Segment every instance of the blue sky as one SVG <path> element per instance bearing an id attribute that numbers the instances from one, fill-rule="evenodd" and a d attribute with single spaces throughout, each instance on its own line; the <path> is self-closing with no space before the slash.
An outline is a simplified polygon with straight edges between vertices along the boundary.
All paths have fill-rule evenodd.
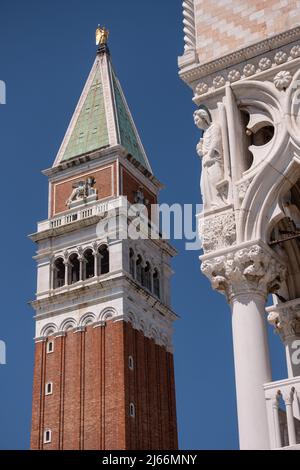
<path id="1" fill-rule="evenodd" d="M 191 91 L 179 79 L 177 73 L 177 57 L 183 50 L 181 0 L 86 0 L 42 1 L 2 0 L 0 10 L 0 78 L 7 84 L 7 104 L 0 107 L 0 154 L 2 169 L 1 240 L 1 313 L 0 338 L 7 344 L 7 366 L 0 365 L 0 449 L 25 449 L 29 447 L 33 359 L 34 315 L 27 302 L 34 298 L 36 277 L 33 257 L 35 247 L 26 235 L 35 231 L 36 222 L 47 217 L 47 181 L 40 171 L 51 166 L 95 56 L 94 32 L 98 23 L 104 24 L 111 30 L 110 47 L 113 62 L 156 176 L 167 186 L 161 194 L 161 202 L 199 203 L 200 162 L 194 149 L 199 136 L 192 119 L 193 107 Z M 238 447 L 230 318 L 230 312 L 224 298 L 213 290 L 199 271 L 198 251 L 185 251 L 184 241 L 174 241 L 180 255 L 174 260 L 173 307 L 181 317 L 176 326 L 175 341 L 175 361 L 179 436 L 181 449 L 229 449 Z M 270 337 L 275 379 L 285 377 L 284 354 L 279 340 L 270 330 Z"/>

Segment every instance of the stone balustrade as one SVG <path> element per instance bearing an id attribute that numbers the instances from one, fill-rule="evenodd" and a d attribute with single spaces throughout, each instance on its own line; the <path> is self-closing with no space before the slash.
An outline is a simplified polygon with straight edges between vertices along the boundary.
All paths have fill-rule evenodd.
<path id="1" fill-rule="evenodd" d="M 289 379 L 277 381 L 265 384 L 264 387 L 267 411 L 269 429 L 270 445 L 271 449 L 300 449 L 300 377 L 294 377 Z"/>
<path id="2" fill-rule="evenodd" d="M 112 200 L 100 203 L 98 202 L 90 204 L 84 205 L 84 208 L 78 208 L 71 210 L 69 210 L 62 214 L 58 216 L 42 221 L 38 223 L 38 232 L 42 232 L 46 230 L 59 228 L 60 227 L 75 222 L 95 216 L 102 216 L 108 211 L 123 207 L 126 208 L 127 206 L 127 199 L 121 196 L 120 197 Z"/>

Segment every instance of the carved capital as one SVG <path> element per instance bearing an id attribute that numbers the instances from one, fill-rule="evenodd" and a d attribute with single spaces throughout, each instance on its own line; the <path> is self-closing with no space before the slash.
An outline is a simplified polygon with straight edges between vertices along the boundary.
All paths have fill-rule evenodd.
<path id="1" fill-rule="evenodd" d="M 78 257 L 79 261 L 84 261 L 84 251 L 82 247 L 78 247 L 77 252 L 78 250 Z"/>
<path id="2" fill-rule="evenodd" d="M 284 390 L 282 393 L 282 397 L 285 403 L 285 405 L 289 405 L 292 406 L 294 400 L 295 392 L 295 387 L 290 388 L 292 389 Z"/>
<path id="3" fill-rule="evenodd" d="M 270 324 L 274 326 L 275 330 L 280 336 L 283 342 L 285 342 L 290 338 L 292 338 L 296 336 L 300 337 L 300 299 L 296 299 L 285 303 L 284 302 L 266 309 L 268 313 L 268 320 Z"/>
<path id="4" fill-rule="evenodd" d="M 232 251 L 214 258 L 204 259 L 201 268 L 202 272 L 210 279 L 213 288 L 226 295 L 229 302 L 235 297 L 242 294 L 258 294 L 265 297 L 270 293 L 277 291 L 285 277 L 286 270 L 284 265 L 272 253 L 269 249 L 258 244 L 249 246 Z"/>
<path id="5" fill-rule="evenodd" d="M 96 242 L 95 241 L 92 245 L 93 251 L 93 255 L 96 256 L 99 254 L 98 247 L 98 243 Z"/>
<path id="6" fill-rule="evenodd" d="M 66 249 L 63 253 L 64 264 L 67 266 L 69 263 L 69 253 Z"/>

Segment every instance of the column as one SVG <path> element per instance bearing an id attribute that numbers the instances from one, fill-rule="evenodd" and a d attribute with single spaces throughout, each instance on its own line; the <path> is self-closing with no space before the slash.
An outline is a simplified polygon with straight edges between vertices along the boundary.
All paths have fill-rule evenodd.
<path id="1" fill-rule="evenodd" d="M 258 243 L 228 252 L 224 255 L 212 258 L 208 255 L 203 257 L 202 272 L 210 278 L 213 287 L 225 295 L 231 307 L 236 388 L 240 449 L 270 449 L 270 444 L 266 405 L 263 384 L 271 381 L 271 373 L 265 316 L 265 304 L 268 293 L 277 289 L 284 276 L 285 270 L 275 257 L 270 249 Z"/>
<path id="2" fill-rule="evenodd" d="M 286 394 L 284 392 L 283 397 L 286 407 L 287 423 L 288 431 L 289 445 L 295 445 L 296 443 L 296 435 L 294 417 L 292 404 L 293 406 L 294 393 L 295 389 L 293 387 L 290 392 Z"/>
<path id="3" fill-rule="evenodd" d="M 267 412 L 263 387 L 263 384 L 272 381 L 265 317 L 265 297 L 254 291 L 248 294 L 239 294 L 234 297 L 231 302 L 232 310 L 232 323 L 235 373 L 240 445 L 241 449 L 269 449 L 269 437 L 267 417 Z"/>
<path id="4" fill-rule="evenodd" d="M 79 264 L 80 262 L 79 271 L 79 281 L 82 281 L 83 279 L 84 263 L 85 261 L 83 256 L 79 256 Z"/>
<path id="5" fill-rule="evenodd" d="M 65 267 L 65 286 L 69 285 L 69 269 L 70 265 L 68 260 L 66 260 L 64 261 Z"/>
<path id="6" fill-rule="evenodd" d="M 79 269 L 79 281 L 82 281 L 84 278 L 84 265 L 85 261 L 84 254 L 82 247 L 79 247 L 78 250 Z"/>
<path id="7" fill-rule="evenodd" d="M 94 255 L 94 273 L 95 277 L 98 277 L 100 275 L 99 270 L 99 259 L 100 255 L 97 251 L 93 253 Z"/>
<path id="8" fill-rule="evenodd" d="M 93 245 L 93 249 L 94 263 L 94 277 L 98 277 L 100 275 L 99 264 L 99 258 L 100 254 L 98 250 L 98 245 L 96 241 Z"/>
<path id="9" fill-rule="evenodd" d="M 281 432 L 280 428 L 279 415 L 279 397 L 276 393 L 276 397 L 272 399 L 272 414 L 274 427 L 275 439 L 275 448 L 277 449 L 282 447 Z"/>
<path id="10" fill-rule="evenodd" d="M 54 289 L 55 279 L 55 268 L 56 270 L 54 263 L 54 257 L 50 262 L 50 290 L 52 290 Z"/>

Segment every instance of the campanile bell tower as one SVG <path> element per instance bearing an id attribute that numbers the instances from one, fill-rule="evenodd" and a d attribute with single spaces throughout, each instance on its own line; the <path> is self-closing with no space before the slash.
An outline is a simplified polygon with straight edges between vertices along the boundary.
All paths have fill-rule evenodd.
<path id="1" fill-rule="evenodd" d="M 49 210 L 48 219 L 39 223 L 37 230 L 31 237 L 37 246 L 37 295 L 32 303 L 36 316 L 35 355 L 31 449 L 177 449 L 177 433 L 172 343 L 172 323 L 177 318 L 170 305 L 170 260 L 176 253 L 169 243 L 159 237 L 134 240 L 125 235 L 130 221 L 127 209 L 138 203 L 144 203 L 151 218 L 151 206 L 156 204 L 161 184 L 153 174 L 120 85 L 112 66 L 110 54 L 107 44 L 108 31 L 99 27 L 95 35 L 98 48 L 96 58 L 52 168 L 43 172 L 49 178 Z"/>

